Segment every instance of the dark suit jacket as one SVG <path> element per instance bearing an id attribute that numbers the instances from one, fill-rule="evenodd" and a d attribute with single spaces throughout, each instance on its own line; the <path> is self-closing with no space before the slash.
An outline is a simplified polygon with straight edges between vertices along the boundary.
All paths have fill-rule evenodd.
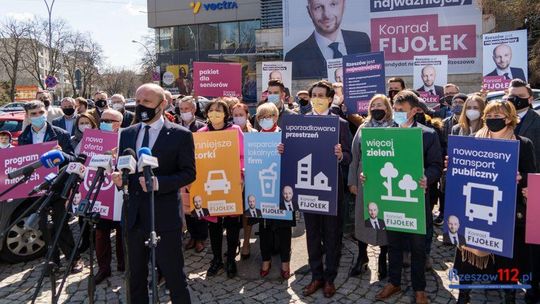
<path id="1" fill-rule="evenodd" d="M 523 69 L 519 68 L 510 67 L 510 69 L 512 76 L 513 79 L 517 79 L 516 78 L 526 81 L 525 73 L 524 73 Z M 497 71 L 495 68 L 493 71 L 488 74 L 484 75 L 487 76 L 498 76 Z"/>
<path id="2" fill-rule="evenodd" d="M 252 217 L 250 210 L 251 209 L 246 209 L 248 210 L 244 211 L 244 216 L 251 217 Z M 262 213 L 260 209 L 254 209 L 256 210 L 256 214 L 258 218 L 261 217 L 262 217 Z"/>
<path id="3" fill-rule="evenodd" d="M 385 230 L 386 227 L 385 224 L 384 220 L 380 219 L 377 219 L 378 224 L 380 228 L 380 230 Z M 365 227 L 369 228 L 373 228 L 372 223 L 371 225 L 371 221 L 369 218 L 365 220 Z"/>
<path id="4" fill-rule="evenodd" d="M 130 111 L 124 110 L 123 114 L 123 118 L 121 126 L 121 128 L 126 128 L 132 124 L 134 120 L 135 115 L 134 113 Z"/>
<path id="5" fill-rule="evenodd" d="M 52 125 L 60 128 L 67 131 L 66 128 L 66 121 L 65 116 L 64 116 L 56 118 L 52 121 Z M 75 124 L 75 122 L 78 116 L 76 113 L 73 117 L 73 127 L 70 135 L 74 135 L 75 131 L 77 128 L 77 126 Z"/>
<path id="6" fill-rule="evenodd" d="M 286 210 L 285 204 L 284 201 L 280 201 L 280 207 L 279 205 L 280 210 Z M 295 209 L 295 211 L 299 209 L 298 206 L 298 204 L 294 201 L 292 201 L 293 209 L 294 211 Z"/>
<path id="7" fill-rule="evenodd" d="M 448 244 L 452 244 L 453 246 L 452 240 L 451 240 L 448 232 L 447 232 L 443 234 L 443 243 Z M 458 234 L 458 240 L 460 245 L 466 245 L 466 241 L 463 235 Z"/>
<path id="8" fill-rule="evenodd" d="M 535 148 L 536 167 L 540 169 L 540 115 L 533 110 L 529 109 L 517 128 L 516 127 L 516 131 L 520 131 L 516 134 L 527 138 L 531 140 Z"/>
<path id="9" fill-rule="evenodd" d="M 210 216 L 209 210 L 206 208 L 202 208 L 203 216 Z M 191 215 L 192 217 L 200 219 L 194 208 L 191 213 Z"/>
<path id="10" fill-rule="evenodd" d="M 327 69 L 326 60 L 320 50 L 315 38 L 315 34 L 313 32 L 306 40 L 296 46 L 287 53 L 285 57 L 285 61 L 292 61 L 293 79 L 307 78 L 316 78 L 318 79 L 327 77 Z M 366 53 L 371 51 L 371 45 L 369 36 L 365 33 L 361 32 L 342 30 L 342 33 L 346 49 L 348 54 Z"/>
<path id="11" fill-rule="evenodd" d="M 428 186 L 438 182 L 442 174 L 443 166 L 442 154 L 440 142 L 439 138 L 436 132 L 432 129 L 421 124 L 415 122 L 412 127 L 420 127 L 422 130 L 423 143 L 424 165 L 424 174 L 427 178 Z M 430 205 L 426 202 L 426 209 Z"/>
<path id="12" fill-rule="evenodd" d="M 181 225 L 179 188 L 191 184 L 195 179 L 196 175 L 195 168 L 194 145 L 192 133 L 186 129 L 165 119 L 164 125 L 152 149 L 152 155 L 158 159 L 159 167 L 153 170 L 154 175 L 158 178 L 159 190 L 155 192 L 155 219 L 156 231 L 169 231 L 179 229 Z M 150 193 L 143 192 L 138 179 L 143 173 L 137 173 L 129 176 L 129 182 L 128 219 L 128 228 L 132 228 L 136 225 L 146 231 L 150 231 Z M 120 137 L 119 151 L 130 148 L 136 151 L 136 141 L 142 123 L 138 123 L 122 130 Z"/>
<path id="13" fill-rule="evenodd" d="M 61 165 L 61 166 L 65 165 L 70 162 L 75 161 L 74 150 L 71 144 L 71 136 L 64 130 L 58 127 L 54 126 L 47 122 L 46 125 L 46 130 L 44 140 L 44 142 L 58 141 L 58 145 L 62 148 L 62 154 L 64 155 L 65 161 Z M 29 124 L 18 138 L 18 144 L 22 146 L 22 145 L 26 145 L 33 144 L 33 140 L 31 128 Z"/>
<path id="14" fill-rule="evenodd" d="M 438 95 L 440 98 L 444 97 L 444 92 L 443 87 L 435 85 L 434 87 L 435 89 L 435 95 Z M 418 89 L 416 90 L 419 92 L 424 92 L 424 86 L 422 86 Z"/>

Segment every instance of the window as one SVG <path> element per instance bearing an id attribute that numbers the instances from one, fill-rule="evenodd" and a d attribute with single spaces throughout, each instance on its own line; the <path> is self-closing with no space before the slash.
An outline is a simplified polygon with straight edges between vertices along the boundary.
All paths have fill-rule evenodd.
<path id="1" fill-rule="evenodd" d="M 162 53 L 171 52 L 169 51 L 176 49 L 174 48 L 173 35 L 173 27 L 167 27 L 165 28 L 160 28 L 159 31 L 159 52 Z"/>
<path id="2" fill-rule="evenodd" d="M 239 37 L 238 22 L 231 22 L 229 23 L 223 23 L 219 24 L 219 29 L 220 49 L 224 50 L 231 49 L 233 50 L 239 47 Z"/>
<path id="3" fill-rule="evenodd" d="M 178 46 L 178 50 L 183 51 L 195 51 L 197 46 L 198 30 L 197 26 L 179 26 L 177 32 Z"/>
<path id="4" fill-rule="evenodd" d="M 240 48 L 247 49 L 254 49 L 256 44 L 255 41 L 255 31 L 259 29 L 260 29 L 260 21 L 256 20 L 252 21 L 244 21 L 239 23 L 240 33 Z"/>
<path id="5" fill-rule="evenodd" d="M 219 50 L 218 29 L 218 24 L 204 24 L 199 26 L 199 31 L 201 34 L 199 37 L 199 46 L 200 50 Z"/>

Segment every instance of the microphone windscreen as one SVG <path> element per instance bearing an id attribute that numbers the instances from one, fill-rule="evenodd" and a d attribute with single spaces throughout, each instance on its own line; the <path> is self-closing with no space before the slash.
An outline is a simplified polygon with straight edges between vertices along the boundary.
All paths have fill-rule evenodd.
<path id="1" fill-rule="evenodd" d="M 125 148 L 122 155 L 125 156 L 133 156 L 131 157 L 136 158 L 136 154 L 134 150 L 130 148 L 126 148 L 126 150 Z"/>
<path id="2" fill-rule="evenodd" d="M 40 157 L 40 161 L 43 166 L 47 168 L 50 168 L 58 166 L 65 161 L 65 159 L 63 155 L 60 151 L 56 150 L 52 150 L 47 152 Z"/>
<path id="3" fill-rule="evenodd" d="M 147 147 L 141 147 L 138 151 L 138 157 L 140 158 L 143 154 L 147 155 L 152 156 L 152 154 L 151 150 Z"/>

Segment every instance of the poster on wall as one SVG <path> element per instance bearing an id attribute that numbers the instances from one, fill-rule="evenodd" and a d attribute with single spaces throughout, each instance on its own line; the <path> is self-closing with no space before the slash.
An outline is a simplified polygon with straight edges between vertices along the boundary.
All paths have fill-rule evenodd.
<path id="1" fill-rule="evenodd" d="M 343 71 L 342 64 L 343 66 L 343 61 L 342 57 L 337 59 L 329 59 L 325 62 L 327 62 L 327 80 L 332 83 L 339 82 L 343 82 Z"/>
<path id="2" fill-rule="evenodd" d="M 267 87 L 269 80 L 279 80 L 283 83 L 287 90 L 292 87 L 292 63 L 290 62 L 272 61 L 274 62 L 262 62 L 262 87 L 265 88 Z"/>
<path id="3" fill-rule="evenodd" d="M 494 91 L 507 89 L 512 79 L 518 78 L 527 82 L 528 68 L 527 43 L 527 30 L 514 31 L 495 33 L 484 34 L 482 37 L 483 53 L 483 87 L 487 90 Z"/>
<path id="4" fill-rule="evenodd" d="M 448 72 L 452 74 L 480 73 L 482 69 L 482 51 L 481 46 L 482 24 L 482 13 L 477 0 L 445 1 L 392 1 L 382 0 L 360 1 L 330 0 L 305 1 L 283 0 L 283 47 L 286 61 L 293 61 L 293 79 L 307 79 L 328 78 L 326 60 L 340 58 L 346 55 L 380 51 L 385 52 L 386 76 L 412 75 L 413 71 L 413 57 L 423 55 L 448 55 Z"/>
<path id="5" fill-rule="evenodd" d="M 415 56 L 413 61 L 414 66 L 413 71 L 413 85 L 415 90 L 419 92 L 420 96 L 429 107 L 434 107 L 439 105 L 439 100 L 444 97 L 443 87 L 447 84 L 448 68 L 448 55 L 438 55 L 436 56 Z"/>
<path id="6" fill-rule="evenodd" d="M 190 73 L 189 67 L 186 63 L 181 65 L 168 65 L 165 71 L 162 76 L 162 83 L 164 88 L 168 90 L 173 94 L 191 95 L 193 88 L 193 82 L 192 73 Z"/>

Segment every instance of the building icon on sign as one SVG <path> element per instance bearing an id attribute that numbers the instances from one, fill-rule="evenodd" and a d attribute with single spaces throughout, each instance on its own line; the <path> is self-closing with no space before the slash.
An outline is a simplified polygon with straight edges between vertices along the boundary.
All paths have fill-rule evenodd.
<path id="1" fill-rule="evenodd" d="M 297 168 L 297 181 L 295 186 L 296 188 L 326 191 L 331 191 L 332 189 L 328 183 L 328 178 L 323 172 L 319 172 L 313 179 L 312 174 L 312 154 L 310 154 L 298 161 Z"/>

